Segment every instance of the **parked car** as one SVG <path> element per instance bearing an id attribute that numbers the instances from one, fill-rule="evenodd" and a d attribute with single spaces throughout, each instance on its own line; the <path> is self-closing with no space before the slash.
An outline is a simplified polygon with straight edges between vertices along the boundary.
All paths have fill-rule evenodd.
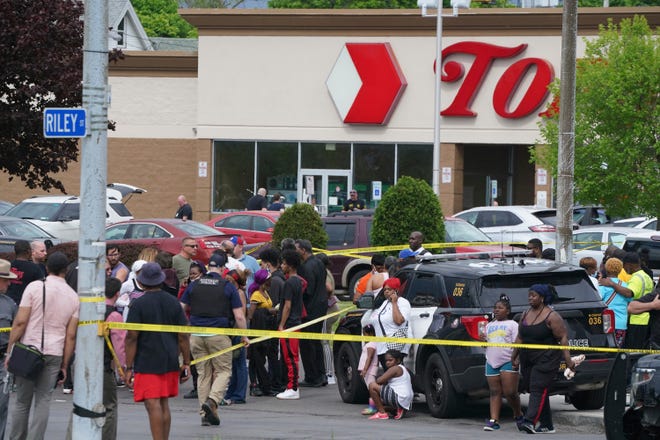
<path id="1" fill-rule="evenodd" d="M 613 223 L 611 217 L 606 214 L 605 210 L 602 206 L 586 205 L 576 205 L 573 209 L 573 222 L 579 226 L 602 225 Z"/>
<path id="2" fill-rule="evenodd" d="M 638 229 L 627 227 L 616 227 L 611 225 L 609 226 L 593 226 L 582 228 L 573 232 L 573 253 L 572 264 L 578 265 L 580 259 L 586 257 L 591 257 L 595 259 L 600 266 L 602 260 L 604 251 L 610 244 L 622 249 L 626 236 L 631 233 L 639 232 Z"/>
<path id="3" fill-rule="evenodd" d="M 178 219 L 143 219 L 122 221 L 106 227 L 105 236 L 107 244 L 140 244 L 146 246 L 152 246 L 175 255 L 180 252 L 183 237 L 192 237 L 197 241 L 198 247 L 196 258 L 206 264 L 214 250 L 221 248 L 221 242 L 230 238 L 235 234 L 229 235 L 219 234 L 217 230 L 201 223 L 189 220 L 185 221 Z"/>
<path id="4" fill-rule="evenodd" d="M 650 354 L 639 358 L 632 371 L 630 383 L 631 387 L 631 404 L 623 416 L 623 424 L 624 438 L 628 440 L 653 439 L 660 437 L 660 354 Z"/>
<path id="5" fill-rule="evenodd" d="M 636 252 L 643 256 L 647 254 L 647 262 L 648 266 L 653 272 L 655 281 L 657 282 L 660 272 L 660 231 L 640 230 L 639 228 L 637 231 L 628 235 L 623 245 L 624 251 Z"/>
<path id="6" fill-rule="evenodd" d="M 44 241 L 48 248 L 60 241 L 47 232 L 26 220 L 16 218 L 7 216 L 0 216 L 0 253 L 14 253 L 14 243 L 18 240 L 25 240 L 29 241 L 40 240 Z"/>
<path id="7" fill-rule="evenodd" d="M 615 221 L 613 224 L 616 226 L 623 226 L 632 227 L 636 228 L 643 229 L 657 230 L 657 217 L 651 217 L 653 218 L 645 217 L 633 217 Z"/>
<path id="8" fill-rule="evenodd" d="M 275 225 L 281 214 L 279 211 L 238 211 L 219 215 L 205 224 L 212 227 L 224 234 L 241 235 L 248 244 L 257 243 L 270 242 L 272 238 L 272 234 Z"/>
<path id="9" fill-rule="evenodd" d="M 533 238 L 541 239 L 545 247 L 554 247 L 556 239 L 556 210 L 551 208 L 545 208 L 530 206 L 486 206 L 484 207 L 475 207 L 453 215 L 462 219 L 480 229 L 494 241 L 509 243 L 526 243 Z"/>
<path id="10" fill-rule="evenodd" d="M 559 369 L 549 391 L 553 394 L 569 395 L 571 403 L 578 409 L 597 409 L 603 406 L 607 378 L 614 359 L 614 353 L 582 352 L 579 347 L 615 347 L 614 334 L 615 325 L 613 312 L 608 310 L 583 269 L 552 261 L 524 257 L 483 260 L 455 259 L 457 255 L 437 255 L 421 258 L 418 263 L 404 267 L 395 275 L 402 281 L 402 294 L 411 304 L 410 326 L 413 338 L 435 339 L 446 341 L 480 341 L 494 305 L 503 291 L 510 297 L 512 309 L 511 318 L 518 321 L 528 306 L 528 288 L 535 283 L 548 283 L 556 286 L 559 297 L 552 308 L 566 321 L 569 345 L 573 346 L 572 354 L 583 354 L 587 357 L 572 380 L 568 380 L 563 376 L 564 363 Z M 442 418 L 459 416 L 472 399 L 482 399 L 490 394 L 485 375 L 485 347 L 444 344 L 414 345 L 404 363 L 411 373 L 414 391 L 424 394 L 431 415 Z M 358 342 L 335 341 L 333 347 L 338 390 L 343 401 L 347 403 L 366 402 L 368 395 L 364 382 L 356 371 L 362 345 Z M 335 333 L 359 335 L 376 307 L 373 297 L 363 295 L 358 302 L 358 310 L 350 311 L 339 323 Z"/>
<path id="11" fill-rule="evenodd" d="M 14 206 L 14 204 L 10 202 L 6 201 L 0 200 L 0 215 L 4 215 L 8 210 Z"/>
<path id="12" fill-rule="evenodd" d="M 372 247 L 371 236 L 371 231 L 373 220 L 373 210 L 339 212 L 322 218 L 324 228 L 329 237 L 327 246 L 327 250 L 345 250 L 349 252 L 354 249 L 367 248 Z M 370 257 L 355 258 L 345 255 L 334 255 L 330 257 L 331 265 L 330 270 L 335 280 L 336 291 L 340 294 L 351 296 L 356 282 L 371 269 Z M 463 220 L 453 217 L 445 217 L 445 243 L 489 242 L 493 240 L 478 229 Z M 453 252 L 464 253 L 474 252 L 495 253 L 501 251 L 501 247 L 497 245 L 462 245 L 452 249 Z"/>
<path id="13" fill-rule="evenodd" d="M 77 241 L 80 234 L 80 197 L 63 195 L 61 196 L 36 196 L 24 200 L 9 210 L 5 215 L 28 220 L 62 241 Z M 130 185 L 113 183 L 108 185 L 106 192 L 106 225 L 134 218 L 122 201 L 123 197 L 130 194 L 139 194 L 147 191 Z"/>

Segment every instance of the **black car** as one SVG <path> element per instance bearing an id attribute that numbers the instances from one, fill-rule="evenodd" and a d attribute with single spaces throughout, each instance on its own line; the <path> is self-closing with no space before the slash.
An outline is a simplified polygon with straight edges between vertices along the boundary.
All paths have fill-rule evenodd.
<path id="1" fill-rule="evenodd" d="M 522 314 L 528 307 L 528 289 L 534 283 L 546 283 L 554 285 L 559 296 L 553 307 L 566 321 L 569 344 L 575 347 L 573 355 L 583 353 L 586 357 L 573 380 L 566 380 L 560 368 L 551 390 L 552 394 L 569 395 L 571 403 L 578 409 L 596 409 L 603 406 L 605 387 L 614 356 L 610 353 L 582 352 L 579 347 L 615 347 L 614 334 L 614 314 L 608 310 L 582 268 L 550 261 L 519 256 L 488 259 L 461 259 L 461 254 L 423 257 L 426 261 L 404 267 L 396 276 L 402 281 L 403 296 L 411 303 L 410 325 L 414 337 L 450 341 L 477 341 L 485 328 L 495 303 L 503 291 L 510 297 L 512 309 L 512 318 L 519 321 Z M 416 392 L 424 393 L 431 414 L 435 417 L 457 417 L 469 399 L 488 397 L 489 390 L 485 375 L 485 347 L 421 344 L 413 347 L 405 362 L 412 374 L 413 386 Z M 339 392 L 345 402 L 354 403 L 366 400 L 368 392 L 357 372 L 360 343 L 334 341 L 335 368 Z M 359 335 L 373 309 L 361 309 L 347 314 L 339 324 L 336 333 Z M 370 301 L 365 297 L 361 305 Z"/>

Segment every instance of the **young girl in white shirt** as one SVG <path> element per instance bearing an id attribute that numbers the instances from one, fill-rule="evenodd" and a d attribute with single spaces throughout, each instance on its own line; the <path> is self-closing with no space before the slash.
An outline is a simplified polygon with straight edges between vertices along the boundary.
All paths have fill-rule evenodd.
<path id="1" fill-rule="evenodd" d="M 387 411 L 393 411 L 393 418 L 397 420 L 402 418 L 406 411 L 411 409 L 413 397 L 413 392 L 410 374 L 406 368 L 402 365 L 404 354 L 397 350 L 388 350 L 385 354 L 385 361 L 387 368 L 384 374 L 377 378 L 376 381 L 371 383 L 369 387 L 369 393 L 375 404 L 378 411 L 368 419 L 373 420 L 385 420 L 391 418 Z"/>

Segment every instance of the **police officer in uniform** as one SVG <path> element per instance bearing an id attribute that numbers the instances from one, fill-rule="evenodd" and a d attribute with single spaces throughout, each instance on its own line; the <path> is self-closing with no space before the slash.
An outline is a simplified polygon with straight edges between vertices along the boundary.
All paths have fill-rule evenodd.
<path id="1" fill-rule="evenodd" d="M 199 279 L 185 291 L 181 299 L 185 310 L 190 313 L 190 325 L 202 327 L 231 328 L 235 327 L 246 330 L 246 320 L 238 290 L 232 284 L 225 281 L 222 276 L 222 271 L 227 260 L 223 255 L 215 254 L 211 257 L 208 267 L 208 273 Z M 217 408 L 223 398 L 230 379 L 232 367 L 232 352 L 228 353 L 197 363 L 198 379 L 198 399 L 201 406 L 200 413 L 203 426 L 220 424 Z M 231 337 L 224 335 L 193 335 L 191 337 L 191 350 L 194 358 L 198 359 L 210 354 L 223 350 L 231 346 Z M 242 339 L 245 345 L 249 345 L 249 340 L 245 335 Z"/>

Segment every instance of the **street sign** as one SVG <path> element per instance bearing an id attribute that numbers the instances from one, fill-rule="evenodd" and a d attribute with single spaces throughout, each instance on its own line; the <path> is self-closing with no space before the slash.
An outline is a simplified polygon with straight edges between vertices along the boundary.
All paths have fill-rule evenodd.
<path id="1" fill-rule="evenodd" d="M 82 108 L 44 108 L 43 124 L 44 138 L 81 138 L 87 136 L 87 117 L 86 110 Z"/>

